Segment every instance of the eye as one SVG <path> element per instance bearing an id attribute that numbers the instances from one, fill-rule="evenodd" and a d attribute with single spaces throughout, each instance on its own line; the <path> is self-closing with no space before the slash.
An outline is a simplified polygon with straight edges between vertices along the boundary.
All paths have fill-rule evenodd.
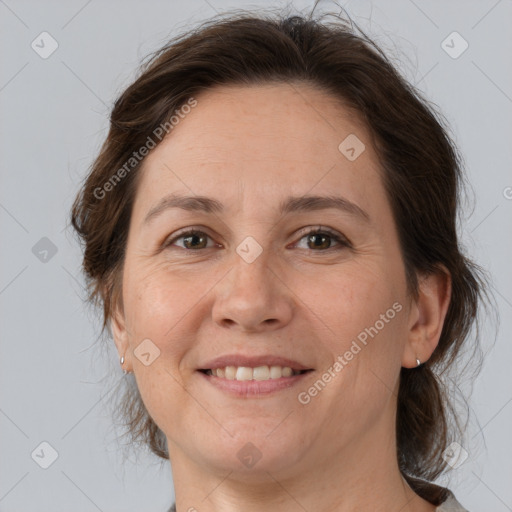
<path id="1" fill-rule="evenodd" d="M 180 247 L 187 250 L 203 249 L 208 248 L 212 247 L 211 245 L 208 247 L 207 244 L 208 238 L 211 238 L 207 234 L 202 231 L 194 229 L 190 229 L 184 232 L 183 232 L 172 239 L 166 242 L 163 246 L 168 247 L 175 244 L 176 241 L 183 239 L 183 246 Z"/>
<path id="2" fill-rule="evenodd" d="M 323 252 L 331 249 L 335 250 L 336 246 L 332 246 L 333 240 L 339 246 L 338 250 L 344 248 L 351 247 L 350 242 L 342 235 L 328 228 L 318 226 L 315 228 L 303 231 L 300 240 L 306 239 L 307 249 L 317 252 Z M 168 247 L 175 246 L 177 241 L 183 240 L 183 245 L 176 246 L 189 251 L 194 250 L 213 248 L 217 244 L 212 244 L 208 245 L 208 239 L 212 240 L 206 232 L 196 229 L 189 229 L 178 234 L 164 243 L 164 247 Z"/>
<path id="3" fill-rule="evenodd" d="M 338 250 L 342 248 L 351 247 L 350 242 L 340 234 L 328 228 L 319 226 L 305 232 L 300 240 L 306 239 L 307 248 L 316 252 L 321 252 L 332 249 L 336 249 L 336 246 L 332 247 L 332 241 L 335 241 L 339 245 Z"/>

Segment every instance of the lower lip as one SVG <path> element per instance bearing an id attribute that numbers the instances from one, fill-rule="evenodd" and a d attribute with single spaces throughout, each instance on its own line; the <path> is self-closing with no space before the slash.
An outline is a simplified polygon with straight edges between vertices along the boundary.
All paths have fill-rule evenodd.
<path id="1" fill-rule="evenodd" d="M 238 397 L 253 397 L 269 395 L 274 392 L 292 387 L 302 381 L 311 371 L 306 372 L 288 377 L 283 377 L 276 379 L 272 379 L 260 381 L 256 380 L 248 380 L 244 381 L 232 380 L 211 375 L 199 371 L 197 372 L 211 384 L 221 390 Z"/>

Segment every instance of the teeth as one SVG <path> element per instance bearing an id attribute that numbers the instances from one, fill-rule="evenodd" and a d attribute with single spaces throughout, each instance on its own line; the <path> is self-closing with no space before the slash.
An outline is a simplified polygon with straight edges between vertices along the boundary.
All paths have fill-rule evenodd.
<path id="1" fill-rule="evenodd" d="M 270 371 L 268 366 L 259 366 L 261 367 L 257 367 L 252 370 L 253 376 L 252 378 L 255 380 L 268 380 L 270 377 Z"/>
<path id="2" fill-rule="evenodd" d="M 229 366 L 224 369 L 225 371 L 225 378 L 230 380 L 234 380 L 236 376 L 236 367 L 232 366 Z M 221 374 L 217 373 L 216 373 L 220 378 Z M 222 369 L 219 370 L 222 372 Z M 212 370 L 211 370 L 212 372 L 214 371 Z"/>
<path id="3" fill-rule="evenodd" d="M 270 369 L 270 378 L 272 379 L 276 379 L 281 377 L 282 375 L 282 371 L 281 367 L 277 366 L 271 366 Z"/>
<path id="4" fill-rule="evenodd" d="M 299 374 L 301 371 L 294 371 L 291 367 L 271 366 L 265 366 L 267 365 L 253 368 L 249 367 L 242 367 L 228 366 L 224 368 L 219 368 L 211 370 L 208 370 L 207 374 L 231 380 L 245 381 L 248 380 L 258 380 L 260 381 L 272 379 L 277 379 L 283 377 L 288 377 Z"/>
<path id="5" fill-rule="evenodd" d="M 245 380 L 252 380 L 253 378 L 253 370 L 252 368 L 244 367 L 238 367 L 236 371 L 235 381 L 236 380 L 242 381 Z"/>

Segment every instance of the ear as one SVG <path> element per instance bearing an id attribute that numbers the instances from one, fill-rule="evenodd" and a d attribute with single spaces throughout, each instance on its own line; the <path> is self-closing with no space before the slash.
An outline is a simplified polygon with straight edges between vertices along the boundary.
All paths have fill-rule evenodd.
<path id="1" fill-rule="evenodd" d="M 438 265 L 439 270 L 431 274 L 419 277 L 418 286 L 418 298 L 412 302 L 409 314 L 408 338 L 402 358 L 402 366 L 406 368 L 412 368 L 417 366 L 416 358 L 424 364 L 431 356 L 438 344 L 451 298 L 451 276 L 445 265 Z"/>
<path id="2" fill-rule="evenodd" d="M 124 370 L 130 371 L 132 367 L 129 348 L 129 335 L 126 323 L 122 301 L 121 297 L 115 294 L 112 301 L 112 305 L 110 321 L 110 325 L 113 338 L 120 358 L 124 355 L 125 361 L 123 367 Z"/>

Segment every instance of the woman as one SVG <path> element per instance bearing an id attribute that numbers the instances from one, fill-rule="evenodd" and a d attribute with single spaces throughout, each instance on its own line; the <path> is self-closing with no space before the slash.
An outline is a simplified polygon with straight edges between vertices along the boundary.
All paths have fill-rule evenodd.
<path id="1" fill-rule="evenodd" d="M 461 254 L 456 229 L 461 171 L 456 150 L 438 117 L 368 38 L 345 23 L 326 24 L 311 18 L 285 18 L 244 13 L 211 22 L 174 40 L 154 55 L 139 78 L 123 92 L 113 107 L 109 134 L 73 206 L 72 223 L 84 243 L 84 269 L 91 288 L 91 298 L 103 304 L 104 328 L 110 329 L 128 382 L 123 412 L 132 435 L 172 465 L 177 511 L 412 511 L 416 512 L 464 510 L 449 490 L 430 483 L 464 450 L 449 427 L 449 405 L 437 376 L 455 361 L 476 316 L 483 283 L 478 268 Z"/>

